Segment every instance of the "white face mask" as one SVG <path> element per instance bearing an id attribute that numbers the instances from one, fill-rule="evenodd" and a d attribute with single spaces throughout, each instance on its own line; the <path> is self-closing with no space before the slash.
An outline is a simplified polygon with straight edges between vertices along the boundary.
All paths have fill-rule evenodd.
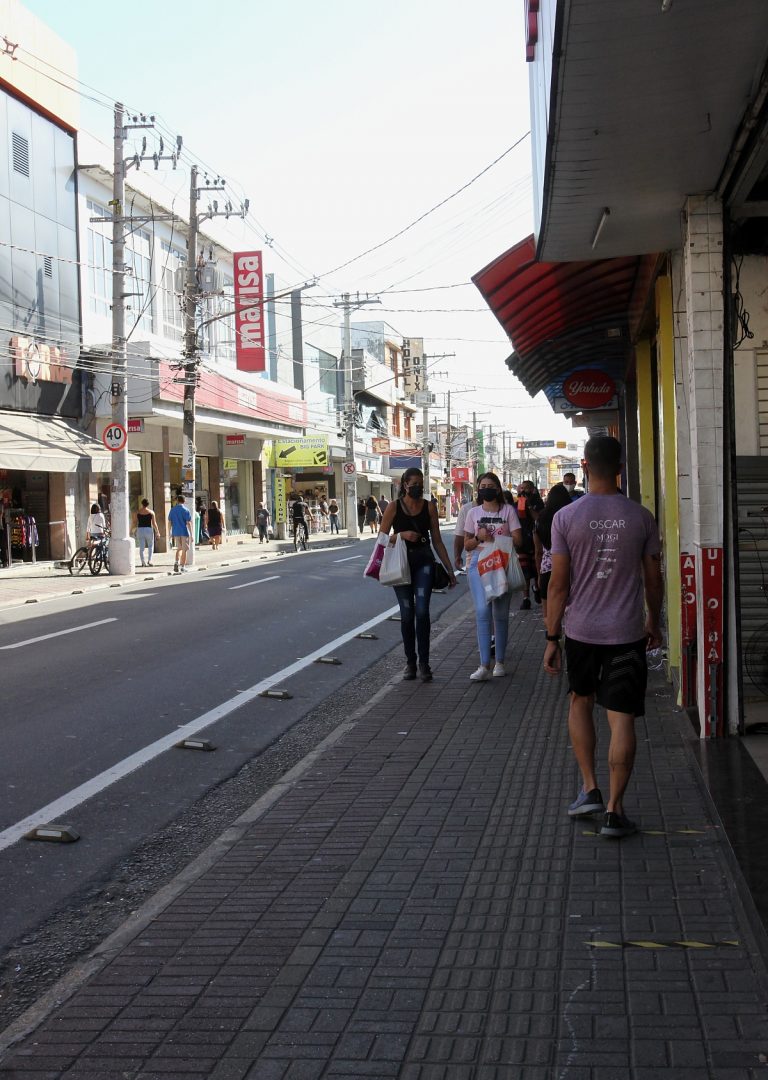
<path id="1" fill-rule="evenodd" d="M 572 493 L 575 489 L 575 484 L 567 483 L 569 484 L 564 484 L 564 486 L 569 493 Z"/>

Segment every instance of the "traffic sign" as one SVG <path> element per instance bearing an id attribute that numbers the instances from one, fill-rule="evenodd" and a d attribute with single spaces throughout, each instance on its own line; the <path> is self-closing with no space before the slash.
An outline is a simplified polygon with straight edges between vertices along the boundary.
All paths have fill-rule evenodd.
<path id="1" fill-rule="evenodd" d="M 122 450 L 127 445 L 127 433 L 125 428 L 119 423 L 111 423 L 105 429 L 102 436 L 103 443 L 108 450 L 115 452 Z"/>
<path id="2" fill-rule="evenodd" d="M 347 461 L 343 463 L 342 468 L 343 473 L 347 477 L 354 477 L 356 474 L 356 463 Z"/>

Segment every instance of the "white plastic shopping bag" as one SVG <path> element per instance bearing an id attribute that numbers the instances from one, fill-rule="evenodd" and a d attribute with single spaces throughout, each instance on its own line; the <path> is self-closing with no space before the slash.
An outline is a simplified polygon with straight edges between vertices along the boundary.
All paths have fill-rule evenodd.
<path id="1" fill-rule="evenodd" d="M 384 555 L 379 574 L 379 582 L 384 585 L 392 586 L 406 584 L 410 584 L 411 578 L 406 543 L 398 533 L 394 545 L 388 545 L 384 551 Z"/>
<path id="2" fill-rule="evenodd" d="M 477 563 L 478 572 L 486 601 L 490 601 L 503 595 L 510 589 L 507 575 L 510 559 L 510 553 L 508 549 L 512 542 L 510 537 L 495 537 L 491 548 L 480 556 Z"/>

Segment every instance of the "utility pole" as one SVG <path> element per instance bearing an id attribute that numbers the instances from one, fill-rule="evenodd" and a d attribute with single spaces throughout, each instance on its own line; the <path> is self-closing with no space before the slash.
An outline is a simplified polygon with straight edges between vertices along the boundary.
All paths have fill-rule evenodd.
<path id="1" fill-rule="evenodd" d="M 447 390 L 447 413 L 446 436 L 446 453 L 445 457 L 446 463 L 447 485 L 447 490 L 445 520 L 448 525 L 452 519 L 452 507 L 453 485 L 451 475 L 451 462 L 452 446 L 451 423 L 451 411 L 450 407 L 451 395 L 451 391 Z"/>
<path id="2" fill-rule="evenodd" d="M 455 352 L 451 354 L 441 354 L 429 357 L 424 353 L 422 357 L 423 370 L 422 387 L 421 393 L 423 394 L 422 400 L 423 404 L 422 413 L 422 470 L 424 477 L 424 488 L 427 499 L 431 498 L 430 477 L 429 420 L 429 410 L 431 402 L 428 387 L 429 379 L 428 360 L 436 361 L 455 356 Z M 443 371 L 436 374 L 445 374 Z"/>
<path id="3" fill-rule="evenodd" d="M 112 423 L 120 425 L 127 433 L 128 410 L 126 376 L 127 372 L 127 343 L 125 333 L 125 239 L 123 214 L 125 181 L 124 156 L 124 106 L 116 102 L 114 113 L 114 137 L 112 219 L 113 247 L 112 292 Z M 135 574 L 135 544 L 130 535 L 128 492 L 128 456 L 127 438 L 125 445 L 113 454 L 111 480 L 110 515 L 111 538 L 110 543 L 110 574 L 131 575 Z"/>
<path id="4" fill-rule="evenodd" d="M 193 534 L 187 558 L 187 567 L 195 564 L 196 480 L 196 427 L 195 398 L 198 379 L 199 351 L 197 320 L 197 312 L 200 295 L 197 260 L 197 243 L 201 221 L 218 217 L 240 216 L 244 219 L 248 211 L 248 200 L 244 201 L 239 211 L 235 211 L 228 201 L 221 211 L 216 201 L 204 212 L 198 212 L 198 202 L 201 192 L 212 194 L 225 191 L 224 181 L 217 177 L 212 185 L 208 180 L 203 188 L 198 186 L 198 167 L 192 164 L 190 171 L 189 211 L 187 245 L 187 261 L 184 292 L 185 318 L 183 373 L 182 381 L 184 389 L 182 423 L 182 491 L 192 516 Z"/>
<path id="5" fill-rule="evenodd" d="M 124 155 L 127 130 L 154 129 L 155 116 L 133 116 L 131 123 L 125 124 L 124 104 L 117 102 L 114 109 L 113 156 L 113 196 L 110 202 L 110 214 L 106 217 L 91 217 L 90 222 L 111 223 L 113 243 L 112 286 L 112 377 L 111 390 L 113 427 L 119 426 L 127 433 L 128 411 L 127 378 L 127 336 L 125 330 L 125 301 L 127 297 L 141 295 L 135 292 L 126 292 L 125 228 L 161 220 L 176 220 L 173 214 L 124 215 L 125 177 L 129 167 L 140 168 L 141 161 L 152 160 L 157 171 L 160 161 L 171 160 L 175 170 L 182 143 L 181 137 L 176 137 L 177 152 L 165 155 L 163 139 L 159 139 L 159 150 L 148 155 L 146 136 L 142 142 L 141 153 L 135 153 L 127 160 Z M 135 544 L 130 534 L 130 519 L 127 438 L 122 447 L 113 453 L 110 498 L 110 573 L 116 575 L 134 575 Z"/>
<path id="6" fill-rule="evenodd" d="M 357 476 L 354 447 L 355 431 L 355 404 L 353 388 L 352 354 L 351 343 L 351 312 L 367 305 L 381 303 L 378 297 L 360 297 L 359 292 L 353 300 L 348 293 L 344 293 L 339 301 L 334 301 L 334 306 L 344 308 L 344 421 L 345 443 L 345 466 L 352 471 L 345 472 L 345 520 L 348 538 L 358 538 L 357 505 Z"/>
<path id="7" fill-rule="evenodd" d="M 479 461 L 478 454 L 477 431 L 477 423 L 476 412 L 474 410 L 472 416 L 472 429 L 473 433 L 472 440 L 472 449 L 473 481 L 476 485 L 478 478 L 478 467 Z"/>

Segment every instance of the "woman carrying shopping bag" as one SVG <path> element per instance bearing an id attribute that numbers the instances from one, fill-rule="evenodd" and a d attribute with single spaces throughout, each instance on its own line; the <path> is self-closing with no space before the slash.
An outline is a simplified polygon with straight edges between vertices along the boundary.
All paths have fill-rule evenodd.
<path id="1" fill-rule="evenodd" d="M 483 564 L 483 557 L 492 550 L 495 537 L 510 537 L 515 549 L 522 543 L 522 532 L 516 510 L 504 501 L 501 484 L 496 475 L 490 471 L 479 478 L 478 485 L 477 505 L 470 510 L 465 519 L 464 548 L 468 555 L 467 575 L 475 609 L 480 660 L 480 667 L 469 676 L 472 681 L 484 681 L 492 677 L 502 677 L 506 674 L 504 663 L 508 632 L 508 621 L 511 595 L 508 586 L 500 596 L 497 589 L 486 590 L 481 572 L 490 568 Z M 491 633 L 495 635 L 496 663 L 491 671 Z M 486 599 L 489 591 L 495 596 L 492 600 Z M 494 576 L 498 576 L 498 570 L 490 569 Z M 514 550 L 510 557 L 515 558 Z"/>
<path id="2" fill-rule="evenodd" d="M 430 601 L 433 585 L 434 563 L 433 546 L 449 576 L 451 588 L 456 582 L 449 557 L 441 537 L 435 504 L 424 499 L 424 479 L 421 470 L 411 467 L 403 473 L 400 485 L 399 498 L 387 506 L 381 525 L 381 533 L 388 537 L 391 529 L 394 535 L 388 542 L 394 546 L 398 538 L 406 545 L 411 583 L 394 586 L 401 612 L 401 629 L 406 661 L 403 680 L 414 680 L 417 676 L 417 657 L 419 674 L 423 682 L 430 682 L 433 676 L 429 663 L 430 641 Z"/>

